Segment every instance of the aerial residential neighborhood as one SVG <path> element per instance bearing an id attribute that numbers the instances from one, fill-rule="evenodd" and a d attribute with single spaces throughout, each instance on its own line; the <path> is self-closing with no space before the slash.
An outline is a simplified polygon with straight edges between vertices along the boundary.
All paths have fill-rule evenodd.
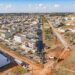
<path id="1" fill-rule="evenodd" d="M 36 0 L 0 0 L 0 75 L 75 75 L 75 9 L 75 0 Z"/>
<path id="2" fill-rule="evenodd" d="M 43 75 L 41 74 L 50 75 L 51 73 L 51 71 L 54 75 L 53 68 L 58 66 L 59 67 L 63 65 L 62 63 L 64 62 L 64 66 L 67 61 L 68 61 L 69 56 L 72 52 L 72 48 L 73 49 L 75 48 L 75 44 L 74 33 L 75 33 L 74 24 L 69 24 L 72 22 L 74 22 L 74 14 L 68 14 L 64 16 L 60 15 L 62 14 L 57 15 L 47 14 L 4 14 L 6 15 L 1 15 L 0 20 L 0 60 L 1 60 L 0 64 L 0 68 L 2 68 L 1 73 L 3 75 L 14 75 L 20 72 L 20 75 L 23 73 L 23 75 Z M 73 62 L 71 58 L 70 58 L 68 66 Z M 59 69 L 61 70 L 60 68 L 56 69 L 59 71 Z M 67 21 L 69 21 L 68 24 L 67 26 Z M 47 72 L 48 72 L 48 74 L 44 74 Z M 69 16 L 73 16 L 73 20 L 72 17 Z M 39 70 L 34 70 L 37 69 Z M 67 60 L 65 60 L 66 58 Z"/>

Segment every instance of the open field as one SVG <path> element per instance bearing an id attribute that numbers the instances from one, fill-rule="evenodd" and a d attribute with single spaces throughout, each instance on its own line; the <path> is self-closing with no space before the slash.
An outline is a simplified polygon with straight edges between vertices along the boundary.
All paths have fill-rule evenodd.
<path id="1" fill-rule="evenodd" d="M 73 50 L 70 55 L 69 57 L 68 55 L 68 58 L 56 67 L 56 69 L 54 75 L 75 75 L 75 51 Z"/>

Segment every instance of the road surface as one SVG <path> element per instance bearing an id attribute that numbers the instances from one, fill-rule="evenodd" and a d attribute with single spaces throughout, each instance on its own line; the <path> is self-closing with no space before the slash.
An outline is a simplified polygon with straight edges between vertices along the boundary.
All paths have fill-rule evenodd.
<path id="1" fill-rule="evenodd" d="M 66 49 L 69 47 L 68 43 L 67 43 L 61 35 L 62 34 L 59 34 L 57 30 L 53 27 L 52 22 L 50 22 L 50 21 L 46 19 L 51 28 L 52 28 L 53 32 L 63 45 Z M 45 18 L 46 18 L 46 17 L 45 16 Z"/>

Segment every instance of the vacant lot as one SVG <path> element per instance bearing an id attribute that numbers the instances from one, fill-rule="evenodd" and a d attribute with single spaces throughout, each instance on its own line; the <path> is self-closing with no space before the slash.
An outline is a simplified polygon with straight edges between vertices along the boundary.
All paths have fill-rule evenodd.
<path id="1" fill-rule="evenodd" d="M 59 66 L 59 68 L 55 71 L 55 75 L 75 75 L 75 50 L 74 50 L 70 53 L 72 54 L 68 57 L 69 58 L 65 60 L 61 66 Z"/>

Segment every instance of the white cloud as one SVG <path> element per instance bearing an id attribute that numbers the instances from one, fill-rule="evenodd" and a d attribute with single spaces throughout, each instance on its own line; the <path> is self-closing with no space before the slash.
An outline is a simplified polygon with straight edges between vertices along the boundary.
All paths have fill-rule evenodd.
<path id="1" fill-rule="evenodd" d="M 12 8 L 12 6 L 13 5 L 9 4 L 5 6 L 7 10 L 8 9 Z"/>
<path id="2" fill-rule="evenodd" d="M 47 6 L 42 7 L 45 9 L 47 9 Z"/>
<path id="3" fill-rule="evenodd" d="M 4 6 L 2 5 L 4 4 L 0 4 L 0 7 Z"/>
<path id="4" fill-rule="evenodd" d="M 60 5 L 58 4 L 54 4 L 55 9 L 56 8 L 60 7 Z"/>
<path id="5" fill-rule="evenodd" d="M 44 5 L 42 4 L 38 4 L 39 7 L 42 7 Z"/>
<path id="6" fill-rule="evenodd" d="M 31 8 L 33 6 L 30 4 L 28 4 L 28 8 Z"/>
<path id="7" fill-rule="evenodd" d="M 4 11 L 11 9 L 12 7 L 12 5 L 10 4 L 0 4 L 0 10 L 6 10 Z"/>
<path id="8" fill-rule="evenodd" d="M 75 7 L 75 4 L 72 5 Z"/>
<path id="9" fill-rule="evenodd" d="M 46 9 L 47 7 L 47 5 L 45 4 L 38 4 L 37 3 L 36 8 L 41 9 Z"/>
<path id="10" fill-rule="evenodd" d="M 48 5 L 46 4 L 37 4 L 35 7 L 37 12 L 46 12 L 48 9 Z"/>

